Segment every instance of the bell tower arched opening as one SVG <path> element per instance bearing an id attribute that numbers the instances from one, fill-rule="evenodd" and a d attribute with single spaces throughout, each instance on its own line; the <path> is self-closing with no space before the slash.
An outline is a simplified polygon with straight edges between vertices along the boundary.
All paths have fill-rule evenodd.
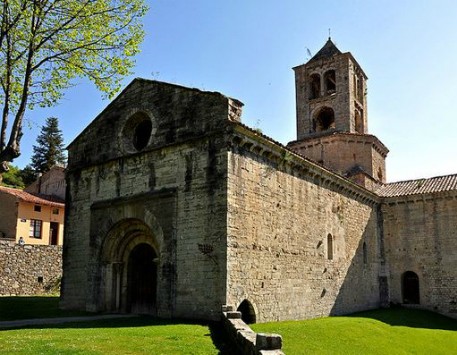
<path id="1" fill-rule="evenodd" d="M 310 76 L 310 92 L 309 99 L 315 99 L 320 97 L 321 85 L 321 79 L 319 74 L 315 73 Z"/>
<path id="2" fill-rule="evenodd" d="M 322 107 L 318 112 L 313 121 L 313 128 L 315 132 L 320 132 L 335 128 L 335 114 L 333 109 L 329 107 Z"/>
<path id="3" fill-rule="evenodd" d="M 336 91 L 336 77 L 335 70 L 329 70 L 324 74 L 325 90 L 326 95 L 331 95 L 335 93 Z"/>

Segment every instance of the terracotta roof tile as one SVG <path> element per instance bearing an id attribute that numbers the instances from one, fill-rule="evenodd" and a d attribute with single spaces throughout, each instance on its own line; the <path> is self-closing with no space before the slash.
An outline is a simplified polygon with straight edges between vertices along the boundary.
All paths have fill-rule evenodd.
<path id="1" fill-rule="evenodd" d="M 30 193 L 19 189 L 12 188 L 0 186 L 0 193 L 5 193 L 17 197 L 21 201 L 37 204 L 46 205 L 64 208 L 65 201 L 57 197 L 53 196 L 46 195 L 34 193 Z"/>
<path id="2" fill-rule="evenodd" d="M 383 197 L 390 197 L 410 195 L 433 193 L 446 191 L 457 190 L 457 174 L 444 176 L 397 182 L 389 183 L 381 186 L 374 192 Z"/>

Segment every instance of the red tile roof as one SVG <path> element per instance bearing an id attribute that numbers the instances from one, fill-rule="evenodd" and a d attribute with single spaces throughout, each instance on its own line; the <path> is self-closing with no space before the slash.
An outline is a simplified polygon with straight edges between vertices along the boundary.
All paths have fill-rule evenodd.
<path id="1" fill-rule="evenodd" d="M 444 176 L 397 182 L 389 183 L 381 186 L 374 192 L 383 197 L 392 197 L 410 195 L 433 193 L 446 191 L 457 190 L 457 174 Z"/>
<path id="2" fill-rule="evenodd" d="M 22 190 L 18 189 L 0 186 L 0 193 L 5 193 L 17 197 L 20 201 L 32 203 L 36 204 L 47 205 L 55 207 L 59 207 L 64 208 L 65 201 L 57 197 L 53 196 L 39 194 L 26 192 Z"/>

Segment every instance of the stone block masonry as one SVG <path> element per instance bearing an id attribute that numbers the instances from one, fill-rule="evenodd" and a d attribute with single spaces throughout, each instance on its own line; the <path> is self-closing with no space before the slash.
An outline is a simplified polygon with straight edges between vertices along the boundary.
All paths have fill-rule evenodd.
<path id="1" fill-rule="evenodd" d="M 237 305 L 246 300 L 251 304 L 258 322 L 311 318 L 353 312 L 380 306 L 379 278 L 381 257 L 381 237 L 378 221 L 375 196 L 342 179 L 330 174 L 292 154 L 271 146 L 260 137 L 238 127 L 235 134 L 244 133 L 234 140 L 233 151 L 229 153 L 228 192 L 228 239 L 227 262 L 228 302 Z M 276 153 L 280 158 L 274 159 Z"/>
<path id="2" fill-rule="evenodd" d="M 55 292 L 60 282 L 62 274 L 62 246 L 40 245 L 27 245 L 21 246 L 12 241 L 0 240 L 0 295 L 5 296 L 30 295 L 37 295 Z"/>

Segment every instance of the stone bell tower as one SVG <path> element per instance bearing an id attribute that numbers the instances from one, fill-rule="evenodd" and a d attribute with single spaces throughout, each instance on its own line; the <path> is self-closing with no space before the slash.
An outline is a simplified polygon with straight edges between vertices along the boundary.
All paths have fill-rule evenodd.
<path id="1" fill-rule="evenodd" d="M 320 50 L 306 63 L 293 68 L 295 72 L 297 128 L 297 140 L 289 143 L 289 147 L 298 153 L 346 177 L 367 188 L 372 189 L 378 184 L 386 182 L 385 161 L 388 150 L 375 136 L 368 134 L 367 119 L 366 75 L 351 53 L 342 53 L 329 38 L 324 47 Z"/>

